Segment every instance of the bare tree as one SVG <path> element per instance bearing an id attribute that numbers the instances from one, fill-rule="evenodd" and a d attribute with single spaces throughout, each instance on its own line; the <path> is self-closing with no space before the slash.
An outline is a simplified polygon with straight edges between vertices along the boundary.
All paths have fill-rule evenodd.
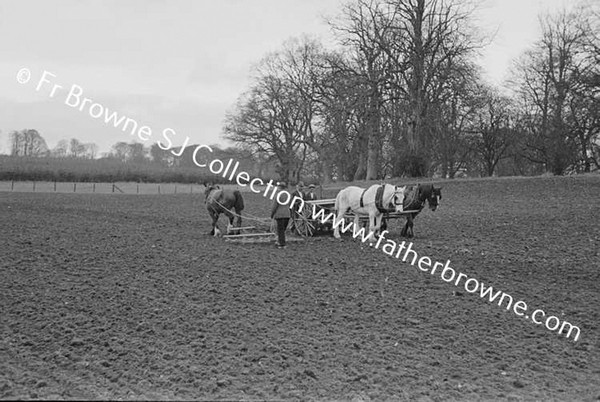
<path id="1" fill-rule="evenodd" d="M 85 155 L 90 159 L 95 159 L 97 155 L 98 151 L 98 146 L 94 143 L 85 143 L 87 144 L 83 144 L 85 148 Z"/>
<path id="2" fill-rule="evenodd" d="M 69 141 L 65 139 L 61 139 L 53 149 L 50 154 L 54 157 L 66 157 L 68 153 L 69 147 Z"/>
<path id="3" fill-rule="evenodd" d="M 483 102 L 482 106 L 478 111 L 475 123 L 473 129 L 473 136 L 471 139 L 471 145 L 479 161 L 483 166 L 484 173 L 488 176 L 493 176 L 499 161 L 509 156 L 508 151 L 515 142 L 516 132 L 514 125 L 514 117 L 516 113 L 512 108 L 510 99 L 500 95 L 491 88 L 486 88 L 482 94 Z"/>
<path id="4" fill-rule="evenodd" d="M 150 158 L 152 162 L 165 166 L 170 166 L 173 161 L 173 157 L 172 153 L 167 150 L 162 150 L 156 142 L 150 147 Z"/>
<path id="5" fill-rule="evenodd" d="M 332 23 L 334 29 L 343 35 L 343 44 L 355 50 L 358 72 L 364 78 L 365 116 L 364 130 L 361 134 L 368 137 L 358 139 L 368 151 L 369 164 L 367 178 L 373 178 L 382 144 L 386 142 L 385 133 L 392 137 L 387 142 L 402 152 L 403 172 L 414 177 L 427 175 L 435 153 L 433 147 L 440 142 L 433 137 L 441 132 L 437 123 L 429 124 L 443 95 L 439 90 L 445 88 L 438 84 L 457 72 L 452 67 L 462 65 L 458 61 L 466 60 L 476 48 L 482 45 L 481 38 L 474 33 L 469 20 L 472 9 L 459 5 L 459 1 L 429 0 L 359 0 L 344 8 L 344 17 L 341 23 Z M 405 109 L 407 113 L 401 113 L 385 105 L 391 102 Z M 389 116 L 382 116 L 381 111 L 389 111 Z"/>
<path id="6" fill-rule="evenodd" d="M 528 52 L 518 61 L 516 73 L 522 107 L 526 111 L 527 127 L 526 156 L 533 162 L 543 164 L 550 173 L 561 174 L 570 166 L 577 165 L 578 160 L 587 160 L 591 145 L 591 141 L 598 129 L 597 120 L 594 116 L 598 100 L 597 89 L 594 97 L 594 87 L 598 88 L 599 83 L 588 85 L 598 71 L 598 56 L 594 49 L 595 37 L 593 33 L 599 31 L 590 22 L 589 16 L 583 8 L 572 12 L 562 12 L 556 15 L 547 15 L 541 18 L 542 37 L 533 50 Z"/>
<path id="7" fill-rule="evenodd" d="M 25 129 L 20 131 L 14 131 L 10 133 L 11 155 L 16 156 L 47 156 L 49 152 L 46 142 L 37 130 L 29 129 Z"/>
<path id="8" fill-rule="evenodd" d="M 130 156 L 129 161 L 137 163 L 142 163 L 147 161 L 148 160 L 147 155 L 147 151 L 143 145 L 142 143 L 133 142 L 129 144 L 128 143 L 130 151 L 129 152 Z"/>
<path id="9" fill-rule="evenodd" d="M 407 156 L 413 164 L 408 174 L 420 176 L 425 175 L 431 160 L 432 143 L 436 132 L 428 123 L 435 115 L 431 105 L 439 105 L 446 89 L 441 83 L 455 74 L 462 76 L 464 72 L 459 71 L 475 49 L 482 46 L 482 41 L 474 32 L 470 22 L 471 8 L 462 6 L 456 1 L 432 0 L 411 0 L 405 1 L 396 0 L 387 2 L 393 23 L 380 40 L 382 48 L 388 53 L 390 60 L 396 60 L 392 68 L 394 79 L 390 80 L 390 84 L 397 89 L 399 94 L 405 98 L 409 113 L 408 129 L 406 134 Z"/>
<path id="10" fill-rule="evenodd" d="M 289 78 L 290 71 L 283 70 L 281 66 L 289 66 L 289 55 L 280 52 L 269 55 L 262 61 L 257 69 L 257 76 L 251 89 L 240 97 L 234 111 L 227 114 L 224 130 L 228 139 L 256 150 L 275 155 L 279 163 L 279 173 L 282 179 L 293 181 L 299 180 L 303 162 L 306 154 L 306 146 L 305 137 L 310 125 L 311 115 L 311 100 L 305 96 Z"/>
<path id="11" fill-rule="evenodd" d="M 123 162 L 126 162 L 131 159 L 131 149 L 129 144 L 125 142 L 118 142 L 112 146 L 110 155 L 113 157 L 118 159 Z"/>
<path id="12" fill-rule="evenodd" d="M 386 6 L 381 2 L 370 0 L 359 0 L 344 6 L 340 21 L 330 21 L 330 25 L 341 37 L 341 44 L 350 50 L 350 63 L 346 63 L 344 70 L 347 76 L 353 81 L 357 96 L 356 101 L 357 113 L 356 118 L 360 120 L 356 140 L 358 163 L 353 179 L 377 179 L 379 175 L 382 148 L 384 140 L 381 128 L 382 123 L 380 111 L 384 105 L 384 93 L 388 82 L 386 75 L 386 54 L 380 39 L 392 21 L 386 13 Z"/>
<path id="13" fill-rule="evenodd" d="M 80 158 L 85 157 L 86 153 L 86 144 L 81 143 L 78 139 L 74 138 L 72 138 L 69 143 L 69 155 L 74 158 Z"/>

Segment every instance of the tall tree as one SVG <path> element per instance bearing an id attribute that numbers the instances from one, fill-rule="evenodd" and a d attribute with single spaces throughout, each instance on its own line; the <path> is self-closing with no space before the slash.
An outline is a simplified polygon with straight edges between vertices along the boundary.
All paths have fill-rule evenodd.
<path id="1" fill-rule="evenodd" d="M 295 181 L 299 180 L 303 163 L 306 153 L 306 134 L 309 130 L 312 113 L 310 109 L 312 105 L 311 99 L 307 97 L 289 77 L 289 72 L 281 67 L 289 65 L 289 55 L 285 51 L 274 53 L 263 59 L 257 70 L 257 76 L 250 90 L 240 97 L 234 110 L 226 116 L 224 131 L 227 138 L 235 142 L 269 154 L 275 155 L 279 163 L 279 173 L 282 179 L 290 181 Z"/>
<path id="2" fill-rule="evenodd" d="M 591 25 L 589 15 L 583 8 L 570 12 L 564 11 L 555 15 L 546 15 L 541 18 L 542 36 L 533 50 L 526 53 L 517 63 L 517 80 L 523 110 L 527 111 L 526 117 L 529 121 L 527 135 L 527 157 L 534 162 L 543 164 L 547 171 L 560 175 L 570 166 L 577 165 L 578 160 L 587 160 L 590 149 L 590 142 L 598 128 L 594 115 L 599 97 L 593 95 L 599 84 L 586 85 L 598 70 L 598 54 L 593 50 L 598 28 Z"/>
<path id="3" fill-rule="evenodd" d="M 391 70 L 396 78 L 389 81 L 406 100 L 409 113 L 408 129 L 406 134 L 407 158 L 413 163 L 408 174 L 415 176 L 425 176 L 432 161 L 432 149 L 435 132 L 428 124 L 435 116 L 431 106 L 440 104 L 440 98 L 444 96 L 442 82 L 456 74 L 463 76 L 464 72 L 459 71 L 475 49 L 482 45 L 481 40 L 474 32 L 469 19 L 472 9 L 459 5 L 459 1 L 429 0 L 396 0 L 387 2 L 393 21 L 386 33 L 380 40 L 382 48 L 388 53 L 390 60 L 396 60 Z"/>
<path id="4" fill-rule="evenodd" d="M 482 42 L 472 29 L 469 18 L 472 10 L 459 5 L 459 1 L 447 0 L 358 0 L 346 8 L 342 22 L 333 25 L 336 30 L 344 34 L 343 44 L 352 48 L 357 55 L 357 65 L 361 67 L 360 72 L 365 79 L 364 135 L 369 138 L 362 140 L 367 146 L 373 166 L 384 141 L 383 129 L 385 117 L 395 120 L 399 115 L 382 116 L 381 111 L 386 109 L 384 104 L 398 98 L 407 112 L 401 125 L 396 120 L 393 125 L 398 129 L 388 132 L 392 137 L 403 136 L 403 138 L 390 138 L 390 143 L 398 147 L 405 165 L 404 173 L 413 176 L 426 176 L 433 161 L 436 130 L 435 124 L 429 124 L 435 114 L 433 105 L 438 105 L 441 96 L 439 82 L 457 72 L 450 67 L 462 65 L 458 61 L 467 59 Z M 372 170 L 367 176 L 373 178 Z"/>
<path id="5" fill-rule="evenodd" d="M 482 104 L 477 113 L 473 128 L 473 135 L 471 139 L 471 146 L 480 164 L 482 165 L 485 175 L 490 176 L 494 175 L 497 165 L 501 160 L 510 156 L 508 151 L 516 141 L 516 131 L 514 125 L 514 117 L 516 113 L 512 108 L 510 99 L 499 94 L 491 88 L 484 88 L 482 95 Z"/>
<path id="6" fill-rule="evenodd" d="M 383 142 L 381 127 L 382 122 L 380 111 L 384 104 L 384 93 L 386 85 L 386 62 L 385 53 L 378 39 L 383 36 L 390 22 L 386 17 L 383 3 L 371 0 L 359 0 L 355 2 L 346 4 L 343 9 L 340 22 L 330 21 L 331 27 L 341 35 L 341 44 L 350 50 L 350 63 L 346 63 L 346 74 L 353 78 L 357 92 L 357 117 L 360 126 L 357 135 L 358 164 L 353 179 L 377 179 L 379 175 Z"/>

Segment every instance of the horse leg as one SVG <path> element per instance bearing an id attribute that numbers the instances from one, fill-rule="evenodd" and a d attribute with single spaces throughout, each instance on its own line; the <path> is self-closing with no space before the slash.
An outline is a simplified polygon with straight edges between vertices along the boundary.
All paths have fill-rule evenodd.
<path id="1" fill-rule="evenodd" d="M 218 225 L 218 221 L 219 215 L 218 213 L 214 213 L 213 218 L 212 230 L 211 230 L 210 234 L 216 237 L 220 236 L 221 233 L 219 228 Z"/>
<path id="2" fill-rule="evenodd" d="M 340 239 L 339 226 L 334 225 L 334 238 L 339 239 Z M 338 211 L 339 210 L 335 210 L 334 223 L 338 220 L 338 215 L 339 217 Z"/>
<path id="3" fill-rule="evenodd" d="M 360 219 L 358 215 L 359 214 L 355 214 L 354 221 L 353 230 L 354 230 L 358 231 L 360 227 Z"/>
<path id="4" fill-rule="evenodd" d="M 407 216 L 405 224 L 401 231 L 401 237 L 408 237 L 407 234 L 409 222 L 409 217 Z"/>
<path id="5" fill-rule="evenodd" d="M 378 214 L 380 215 L 375 215 L 373 218 L 374 222 L 374 226 L 373 231 L 375 236 L 378 238 L 381 232 L 381 223 L 383 216 L 382 214 Z"/>
<path id="6" fill-rule="evenodd" d="M 413 226 L 414 226 L 413 219 L 412 215 L 408 217 L 407 222 L 407 228 L 406 235 L 408 238 L 412 238 L 414 237 Z"/>
<path id="7" fill-rule="evenodd" d="M 209 214 L 211 218 L 211 230 L 209 233 L 210 236 L 213 236 L 215 233 L 215 229 L 217 225 L 218 216 L 216 217 L 215 218 L 215 214 L 213 211 L 209 211 Z"/>
<path id="8" fill-rule="evenodd" d="M 242 227 L 242 219 L 241 210 L 236 210 L 237 218 L 236 217 L 236 222 L 235 226 L 238 228 Z"/>
<path id="9" fill-rule="evenodd" d="M 347 207 L 343 206 L 341 202 L 338 202 L 338 200 L 336 200 L 336 204 L 334 222 L 334 238 L 339 239 L 341 238 L 340 234 L 339 225 L 335 225 L 335 223 L 339 221 L 339 219 L 344 219 L 345 212 L 347 209 Z M 345 211 L 341 213 L 341 218 L 340 215 L 340 211 Z"/>
<path id="10" fill-rule="evenodd" d="M 233 230 L 234 216 L 230 211 L 226 212 L 225 213 L 228 219 L 227 232 L 227 234 L 232 234 Z"/>

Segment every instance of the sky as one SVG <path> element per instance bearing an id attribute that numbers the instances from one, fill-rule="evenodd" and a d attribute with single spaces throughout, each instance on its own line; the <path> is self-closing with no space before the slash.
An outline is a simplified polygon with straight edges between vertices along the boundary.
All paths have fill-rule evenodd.
<path id="1" fill-rule="evenodd" d="M 171 128 L 175 134 L 169 134 L 175 145 L 181 145 L 188 136 L 191 143 L 231 145 L 223 139 L 222 130 L 225 113 L 233 108 L 237 99 L 249 86 L 253 66 L 269 52 L 278 50 L 286 40 L 306 34 L 321 39 L 328 48 L 334 46 L 334 39 L 325 19 L 338 16 L 344 0 L 0 0 L 0 153 L 8 153 L 8 135 L 12 130 L 37 129 L 52 149 L 62 139 L 76 138 L 85 143 L 97 143 L 100 153 L 107 152 L 114 143 L 135 140 L 137 136 L 89 115 L 89 105 L 96 102 L 95 113 L 103 110 L 133 119 L 141 126 L 151 127 L 151 139 L 144 142 L 145 135 L 136 140 L 148 146 L 160 139 L 163 129 Z M 492 41 L 481 51 L 480 62 L 486 79 L 500 86 L 513 60 L 539 37 L 538 14 L 574 6 L 575 0 L 482 0 L 473 20 L 484 32 L 495 33 Z M 22 68 L 31 71 L 27 83 L 17 83 L 17 74 Z M 81 89 L 80 97 L 67 97 L 74 84 Z M 47 80 L 37 89 L 45 70 Z M 78 111 L 84 97 L 91 100 Z M 54 84 L 61 86 L 50 96 Z M 65 104 L 69 100 L 75 107 Z"/>

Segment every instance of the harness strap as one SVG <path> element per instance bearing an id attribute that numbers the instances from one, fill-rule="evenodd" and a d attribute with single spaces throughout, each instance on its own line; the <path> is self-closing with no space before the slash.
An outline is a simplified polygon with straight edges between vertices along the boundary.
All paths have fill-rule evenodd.
<path id="1" fill-rule="evenodd" d="M 367 189 L 365 189 L 362 193 L 360 199 L 360 206 L 361 208 L 364 207 L 364 199 L 363 199 L 365 192 L 366 194 Z"/>
<path id="2" fill-rule="evenodd" d="M 426 200 L 426 199 L 421 200 L 421 186 L 418 184 L 414 186 L 413 187 L 411 197 L 412 195 L 408 208 L 413 209 L 420 211 L 424 208 Z"/>
<path id="3" fill-rule="evenodd" d="M 375 203 L 376 207 L 380 213 L 392 212 L 395 210 L 392 208 L 387 208 L 387 207 L 383 205 L 383 198 L 385 187 L 385 185 L 382 185 L 377 189 Z"/>
<path id="4" fill-rule="evenodd" d="M 385 208 L 383 206 L 383 193 L 384 187 L 380 185 L 377 189 L 376 193 L 375 202 L 376 207 L 379 212 L 385 212 Z"/>
<path id="5" fill-rule="evenodd" d="M 384 185 L 380 185 L 376 191 L 375 204 L 376 207 L 380 213 L 384 213 L 392 211 L 392 209 L 389 209 L 384 206 L 383 203 Z M 360 208 L 364 207 L 364 195 L 368 189 L 365 189 L 362 193 L 360 199 Z"/>

